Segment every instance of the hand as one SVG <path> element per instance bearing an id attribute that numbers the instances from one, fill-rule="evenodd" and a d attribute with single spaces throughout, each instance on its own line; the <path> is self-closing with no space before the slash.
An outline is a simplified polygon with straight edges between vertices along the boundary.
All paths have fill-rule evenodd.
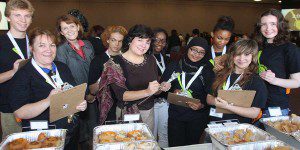
<path id="1" fill-rule="evenodd" d="M 76 106 L 76 109 L 81 111 L 85 111 L 87 107 L 87 102 L 85 99 L 83 102 Z"/>
<path id="2" fill-rule="evenodd" d="M 219 71 L 223 69 L 225 65 L 225 62 L 227 58 L 227 57 L 226 53 L 225 55 L 215 57 L 214 62 L 214 71 Z"/>
<path id="3" fill-rule="evenodd" d="M 24 59 L 19 59 L 15 61 L 13 65 L 13 69 L 11 69 L 15 72 L 17 72 L 17 71 L 19 68 L 19 63 Z"/>
<path id="4" fill-rule="evenodd" d="M 201 102 L 197 103 L 189 102 L 187 102 L 187 104 L 191 109 L 196 110 L 202 109 L 204 106 Z"/>
<path id="5" fill-rule="evenodd" d="M 153 82 L 149 82 L 148 88 L 146 90 L 149 95 L 153 95 L 154 94 L 159 90 L 160 84 L 156 81 L 151 81 Z"/>
<path id="6" fill-rule="evenodd" d="M 168 91 L 171 87 L 171 83 L 166 82 L 162 82 L 160 85 L 161 90 L 165 92 Z"/>
<path id="7" fill-rule="evenodd" d="M 264 80 L 268 82 L 273 85 L 276 85 L 278 80 L 278 77 L 277 79 L 275 73 L 274 73 L 270 70 L 266 70 L 268 71 L 265 71 L 261 73 L 260 72 L 260 77 Z"/>
<path id="8" fill-rule="evenodd" d="M 227 109 L 228 105 L 229 105 L 228 102 L 220 98 L 221 97 L 216 97 L 215 100 L 215 106 L 219 108 Z"/>
<path id="9" fill-rule="evenodd" d="M 49 101 L 50 103 L 50 98 L 51 96 L 61 92 L 63 91 L 60 89 L 54 89 L 52 90 L 51 91 L 48 96 L 47 98 Z"/>

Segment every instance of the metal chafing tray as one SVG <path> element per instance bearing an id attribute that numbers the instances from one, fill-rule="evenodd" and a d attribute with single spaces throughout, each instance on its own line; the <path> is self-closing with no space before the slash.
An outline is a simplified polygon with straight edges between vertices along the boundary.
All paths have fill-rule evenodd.
<path id="1" fill-rule="evenodd" d="M 63 150 L 64 148 L 66 134 L 66 130 L 64 129 L 55 129 L 53 130 L 46 130 L 32 131 L 26 132 L 14 133 L 9 135 L 4 139 L 3 140 L 0 145 L 0 149 L 3 150 L 7 150 L 9 142 L 10 142 L 16 139 L 20 138 L 24 138 L 28 140 L 29 141 L 36 141 L 38 137 L 39 134 L 43 132 L 44 133 L 48 136 L 47 137 L 51 136 L 60 137 L 63 139 L 58 147 L 42 148 L 37 149 L 40 150 L 54 150 L 52 149 L 59 150 Z"/>
<path id="2" fill-rule="evenodd" d="M 275 140 L 276 138 L 268 133 L 252 125 L 244 123 L 245 124 L 238 124 L 234 125 L 209 128 L 206 128 L 205 131 L 210 135 L 212 142 L 213 146 L 218 149 L 222 150 L 229 149 L 229 147 L 242 145 L 247 144 L 247 143 L 236 144 L 228 145 L 225 141 L 214 136 L 215 133 L 228 132 L 231 134 L 235 131 L 240 129 L 247 130 L 245 129 L 250 130 L 254 133 L 253 138 L 256 141 L 251 142 L 247 142 L 250 143 L 257 143 L 263 141 L 271 140 Z"/>
<path id="3" fill-rule="evenodd" d="M 278 117 L 274 117 L 264 118 L 260 119 L 260 122 L 263 123 L 266 130 L 268 132 L 273 135 L 280 140 L 290 145 L 295 147 L 300 148 L 300 132 L 298 131 L 299 132 L 288 133 L 280 131 L 271 126 L 266 122 L 270 121 L 273 122 L 277 121 L 286 120 L 291 120 L 291 117 L 287 116 L 280 116 Z"/>
<path id="4" fill-rule="evenodd" d="M 298 150 L 294 147 L 290 146 L 287 144 L 281 141 L 277 140 L 270 140 L 268 141 L 264 141 L 252 143 L 247 143 L 233 146 L 229 146 L 228 149 L 231 150 L 272 150 L 272 149 L 277 147 L 280 146 L 284 146 L 290 148 L 289 150 Z"/>
<path id="5" fill-rule="evenodd" d="M 107 150 L 111 149 L 118 150 L 127 149 L 126 146 L 131 143 L 137 144 L 141 142 L 150 142 L 155 143 L 157 148 L 159 148 L 157 145 L 157 144 L 154 137 L 149 128 L 145 123 L 130 123 L 128 124 L 124 124 L 106 125 L 98 126 L 94 128 L 93 135 L 93 149 L 96 150 Z M 129 132 L 134 130 L 140 130 L 145 134 L 147 135 L 148 139 L 146 140 L 135 141 L 129 142 L 122 142 L 110 143 L 100 144 L 99 142 L 98 135 L 106 131 L 112 131 L 117 133 L 121 131 Z"/>

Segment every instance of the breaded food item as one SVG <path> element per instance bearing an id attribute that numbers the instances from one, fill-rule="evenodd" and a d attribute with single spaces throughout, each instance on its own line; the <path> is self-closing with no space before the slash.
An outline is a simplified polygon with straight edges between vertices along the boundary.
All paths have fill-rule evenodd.
<path id="1" fill-rule="evenodd" d="M 117 134 L 115 132 L 111 131 L 104 131 L 106 132 L 102 132 L 102 133 L 98 135 L 99 142 L 102 143 L 110 143 L 115 142 L 115 138 Z"/>
<path id="2" fill-rule="evenodd" d="M 156 145 L 152 142 L 142 142 L 137 145 L 137 150 L 153 150 L 155 146 Z"/>
<path id="3" fill-rule="evenodd" d="M 277 146 L 271 149 L 272 150 L 291 150 L 291 148 L 287 146 Z"/>
<path id="4" fill-rule="evenodd" d="M 44 141 L 47 137 L 45 133 L 41 132 L 38 136 L 38 139 L 37 140 L 41 142 Z"/>
<path id="5" fill-rule="evenodd" d="M 135 137 L 140 136 L 142 135 L 142 134 L 141 130 L 134 130 L 127 133 L 128 138 L 129 137 L 137 138 Z"/>
<path id="6" fill-rule="evenodd" d="M 17 138 L 19 139 L 16 139 L 10 142 L 9 145 L 9 150 L 23 150 L 28 142 L 26 139 L 22 138 Z"/>
<path id="7" fill-rule="evenodd" d="M 43 147 L 47 146 L 50 147 L 48 146 L 52 147 L 56 147 L 59 146 L 60 142 L 61 142 L 61 138 L 60 137 L 56 137 L 51 136 L 47 137 L 44 141 L 42 145 Z"/>
<path id="8" fill-rule="evenodd" d="M 32 142 L 28 142 L 25 147 L 27 149 L 32 149 L 41 148 L 42 147 L 42 143 L 39 141 L 34 141 Z"/>

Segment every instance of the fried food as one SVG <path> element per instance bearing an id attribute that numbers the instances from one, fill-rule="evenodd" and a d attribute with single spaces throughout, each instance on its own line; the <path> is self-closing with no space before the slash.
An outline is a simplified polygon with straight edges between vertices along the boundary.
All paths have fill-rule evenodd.
<path id="1" fill-rule="evenodd" d="M 32 149 L 41 148 L 42 147 L 42 143 L 39 141 L 34 141 L 32 142 L 28 142 L 25 147 L 27 149 Z"/>
<path id="2" fill-rule="evenodd" d="M 41 132 L 38 136 L 38 139 L 37 140 L 42 142 L 43 141 L 47 138 L 46 134 L 42 132 L 42 134 Z"/>
<path id="3" fill-rule="evenodd" d="M 17 138 L 19 139 L 16 139 L 10 142 L 9 145 L 9 150 L 23 150 L 28 142 L 26 139 L 22 138 Z"/>
<path id="4" fill-rule="evenodd" d="M 137 145 L 137 150 L 153 150 L 155 146 L 156 145 L 152 142 L 141 142 L 141 143 Z"/>
<path id="5" fill-rule="evenodd" d="M 102 132 L 102 133 L 98 135 L 99 143 L 106 143 L 123 142 L 130 142 L 136 140 L 145 140 L 149 139 L 147 135 L 145 134 L 140 130 L 134 130 L 126 133 L 125 131 L 121 131 L 117 133 L 118 132 L 108 131 Z"/>
<path id="6" fill-rule="evenodd" d="M 246 129 L 247 130 L 241 129 L 237 129 L 239 130 L 236 130 L 231 133 L 226 131 L 226 132 L 215 133 L 214 135 L 218 140 L 223 141 L 228 144 L 230 145 L 242 143 L 249 142 L 253 142 L 254 140 L 254 134 L 252 130 Z"/>
<path id="7" fill-rule="evenodd" d="M 293 120 L 282 120 L 271 122 L 273 121 L 268 121 L 267 124 L 271 126 L 277 130 L 282 132 L 289 133 L 296 132 L 300 130 L 300 122 L 292 119 Z"/>
<path id="8" fill-rule="evenodd" d="M 291 148 L 287 146 L 277 146 L 271 149 L 272 150 L 291 150 Z"/>

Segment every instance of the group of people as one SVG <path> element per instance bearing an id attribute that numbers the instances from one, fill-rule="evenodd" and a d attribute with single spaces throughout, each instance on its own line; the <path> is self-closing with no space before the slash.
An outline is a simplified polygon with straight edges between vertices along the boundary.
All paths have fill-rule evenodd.
<path id="1" fill-rule="evenodd" d="M 140 114 L 142 122 L 146 123 L 156 137 L 161 147 L 167 147 L 189 145 L 198 143 L 203 132 L 209 122 L 230 119 L 237 119 L 241 123 L 257 124 L 259 118 L 272 116 L 268 109 L 279 106 L 283 116 L 289 114 L 288 93 L 290 88 L 298 88 L 300 84 L 300 53 L 298 47 L 289 41 L 288 25 L 279 10 L 273 9 L 268 10 L 262 14 L 256 26 L 254 39 L 241 39 L 227 46 L 234 28 L 234 23 L 231 17 L 221 16 L 212 31 L 212 42 L 210 46 L 205 38 L 197 37 L 192 37 L 184 48 L 184 52 L 179 61 L 171 61 L 165 52 L 168 47 L 167 40 L 168 34 L 163 28 L 152 29 L 145 25 L 135 25 L 128 30 L 122 26 L 109 26 L 99 35 L 106 50 L 103 55 L 94 55 L 94 48 L 89 40 L 84 40 L 82 27 L 78 19 L 71 15 L 63 15 L 58 18 L 56 24 L 56 35 L 44 29 L 35 28 L 27 35 L 27 29 L 31 24 L 34 11 L 33 5 L 27 0 L 11 0 L 7 3 L 5 14 L 10 24 L 10 30 L 5 34 L 0 36 L 0 104 L 2 131 L 4 137 L 10 133 L 30 130 L 30 122 L 41 120 L 49 121 L 50 97 L 62 91 L 64 85 L 75 86 L 84 83 L 88 83 L 85 99 L 75 107 L 80 112 L 50 123 L 49 126 L 53 125 L 57 128 L 68 129 L 65 144 L 65 149 L 78 149 L 78 145 L 83 149 L 91 148 L 93 128 L 108 121 L 122 120 L 125 114 Z M 229 103 L 218 96 L 219 90 L 252 90 L 256 91 L 254 99 L 250 108 L 240 107 Z M 200 100 L 196 102 L 188 102 L 185 107 L 168 103 L 168 92 Z M 216 107 L 231 111 L 235 114 L 216 113 Z M 23 66 L 19 65 L 27 59 L 29 61 Z"/>

